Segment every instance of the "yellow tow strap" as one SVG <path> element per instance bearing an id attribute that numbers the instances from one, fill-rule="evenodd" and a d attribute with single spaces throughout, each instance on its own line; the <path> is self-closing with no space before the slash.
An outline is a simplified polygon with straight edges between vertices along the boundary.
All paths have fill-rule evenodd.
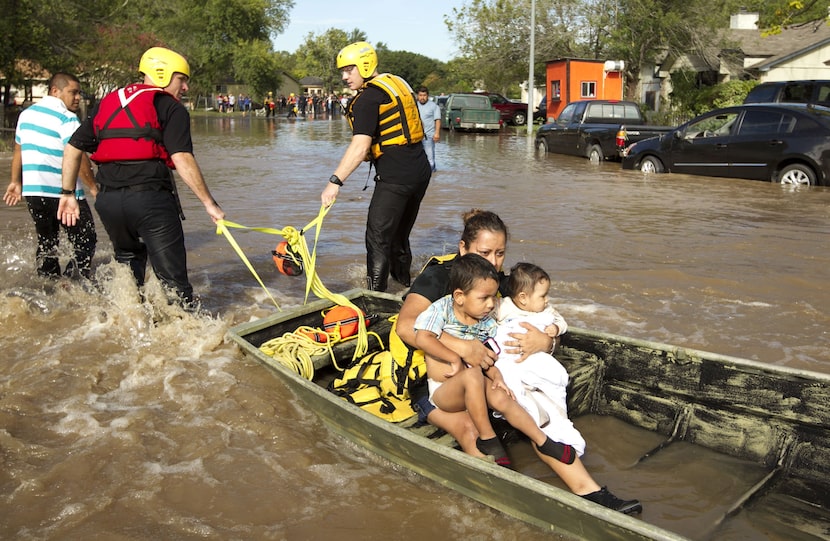
<path id="1" fill-rule="evenodd" d="M 317 217 L 300 230 L 289 226 L 282 229 L 266 227 L 250 227 L 225 220 L 217 220 L 217 234 L 224 236 L 274 304 L 278 310 L 282 311 L 278 304 L 271 294 L 230 232 L 230 228 L 254 231 L 269 234 L 283 236 L 292 250 L 302 258 L 305 267 L 306 285 L 303 304 L 307 303 L 309 292 L 313 292 L 318 298 L 329 300 L 338 305 L 352 307 L 359 318 L 356 348 L 353 356 L 355 360 L 362 357 L 368 349 L 368 336 L 363 312 L 343 295 L 330 292 L 321 281 L 316 271 L 316 249 L 322 226 L 323 219 L 331 207 L 321 206 Z M 316 228 L 313 250 L 309 250 L 304 234 L 313 228 Z M 299 363 L 304 365 L 302 370 L 297 370 L 301 375 L 308 372 L 308 361 Z M 280 348 L 271 347 L 275 351 L 280 351 Z M 296 359 L 297 354 L 290 355 Z M 313 347 L 317 349 L 319 343 Z"/>

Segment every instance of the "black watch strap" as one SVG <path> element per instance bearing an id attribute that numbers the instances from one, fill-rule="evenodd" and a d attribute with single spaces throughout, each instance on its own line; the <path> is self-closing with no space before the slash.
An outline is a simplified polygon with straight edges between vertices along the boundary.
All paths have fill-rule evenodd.
<path id="1" fill-rule="evenodd" d="M 61 189 L 60 192 L 61 195 L 74 195 L 75 193 L 75 191 L 73 190 Z"/>
<path id="2" fill-rule="evenodd" d="M 339 186 L 343 186 L 344 184 L 342 180 L 336 175 L 332 175 L 329 179 L 329 182 L 335 184 Z"/>

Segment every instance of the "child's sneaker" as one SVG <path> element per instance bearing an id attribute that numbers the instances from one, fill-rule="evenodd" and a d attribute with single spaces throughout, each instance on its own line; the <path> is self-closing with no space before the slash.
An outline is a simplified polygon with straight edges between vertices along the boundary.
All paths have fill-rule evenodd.
<path id="1" fill-rule="evenodd" d="M 581 496 L 588 500 L 606 507 L 620 512 L 626 514 L 638 513 L 642 512 L 642 504 L 637 500 L 622 500 L 611 493 L 606 487 L 602 487 L 600 490 Z"/>
<path id="2" fill-rule="evenodd" d="M 511 461 L 497 437 L 486 440 L 482 440 L 481 438 L 477 438 L 476 445 L 479 451 L 485 455 L 490 455 L 494 457 L 495 463 L 501 466 L 510 468 L 512 466 Z"/>

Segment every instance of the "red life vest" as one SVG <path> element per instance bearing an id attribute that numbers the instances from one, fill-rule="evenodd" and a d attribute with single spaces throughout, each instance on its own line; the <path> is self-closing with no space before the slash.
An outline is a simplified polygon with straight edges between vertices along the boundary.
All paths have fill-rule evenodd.
<path id="1" fill-rule="evenodd" d="M 154 99 L 158 92 L 163 92 L 162 88 L 141 84 L 133 84 L 109 94 L 101 102 L 98 113 L 93 120 L 94 131 L 99 141 L 98 149 L 89 157 L 98 164 L 117 161 L 163 160 L 171 169 L 176 168 L 162 142 L 162 131 L 154 103 Z"/>

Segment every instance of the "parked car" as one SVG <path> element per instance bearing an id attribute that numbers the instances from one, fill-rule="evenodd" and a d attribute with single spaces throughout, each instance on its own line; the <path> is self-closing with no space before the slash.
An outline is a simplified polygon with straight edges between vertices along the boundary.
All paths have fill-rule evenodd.
<path id="1" fill-rule="evenodd" d="M 511 100 L 500 94 L 492 92 L 476 92 L 476 94 L 485 95 L 489 97 L 493 107 L 499 111 L 501 115 L 502 124 L 523 125 L 527 125 L 528 108 L 528 104 Z"/>
<path id="2" fill-rule="evenodd" d="M 483 95 L 470 93 L 455 93 L 449 95 L 444 108 L 441 127 L 450 130 L 461 130 L 470 131 L 474 130 L 491 131 L 498 131 L 501 126 L 500 113 L 492 107 L 489 98 Z"/>
<path id="3" fill-rule="evenodd" d="M 601 161 L 605 159 L 619 159 L 620 153 L 628 144 L 673 130 L 672 127 L 646 126 L 638 105 L 634 102 L 613 100 L 582 100 L 569 103 L 554 122 L 541 126 L 537 132 L 535 140 L 536 148 L 549 152 L 587 157 L 593 161 Z"/>
<path id="4" fill-rule="evenodd" d="M 537 109 L 534 113 L 533 117 L 534 121 L 541 121 L 542 124 L 547 123 L 547 98 L 544 94 L 541 99 Z"/>
<path id="5" fill-rule="evenodd" d="M 798 81 L 781 81 L 761 83 L 752 89 L 745 98 L 744 103 L 773 103 L 777 102 L 796 103 L 811 103 L 830 107 L 830 80 L 800 80 Z"/>
<path id="6" fill-rule="evenodd" d="M 805 104 L 748 104 L 719 109 L 699 116 L 665 135 L 636 143 L 627 149 L 622 164 L 623 169 L 636 169 L 653 173 L 672 172 L 711 176 L 764 180 L 789 184 L 827 185 L 830 172 L 830 108 Z"/>

